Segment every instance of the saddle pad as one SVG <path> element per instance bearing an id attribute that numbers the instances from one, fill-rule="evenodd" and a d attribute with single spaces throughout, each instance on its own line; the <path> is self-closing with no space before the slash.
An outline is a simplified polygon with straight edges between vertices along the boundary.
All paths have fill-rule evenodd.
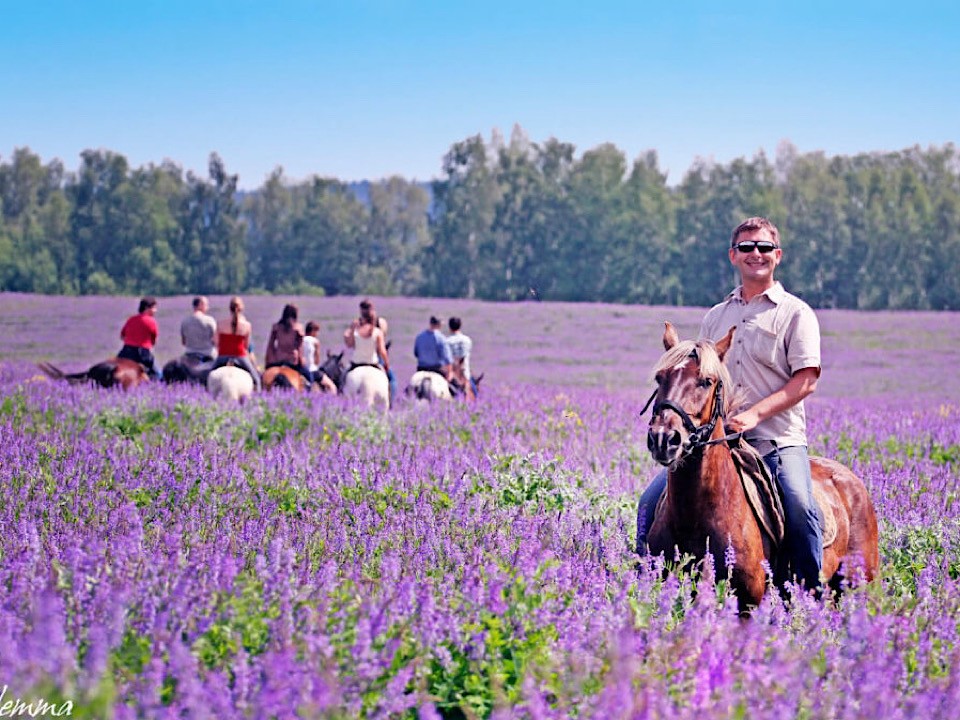
<path id="1" fill-rule="evenodd" d="M 782 544 L 785 533 L 784 515 L 779 492 L 775 482 L 771 476 L 765 462 L 756 450 L 746 442 L 741 441 L 730 450 L 745 493 L 761 530 L 770 538 L 774 545 L 778 547 Z"/>

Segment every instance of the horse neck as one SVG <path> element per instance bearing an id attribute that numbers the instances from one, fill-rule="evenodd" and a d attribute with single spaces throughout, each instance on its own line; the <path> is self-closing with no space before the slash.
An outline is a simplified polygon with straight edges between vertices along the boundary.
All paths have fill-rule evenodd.
<path id="1" fill-rule="evenodd" d="M 679 466 L 670 470 L 668 474 L 667 505 L 668 512 L 679 518 L 688 517 L 701 520 L 705 517 L 718 517 L 717 509 L 727 506 L 732 502 L 746 502 L 729 448 L 722 443 L 704 447 L 688 456 Z"/>

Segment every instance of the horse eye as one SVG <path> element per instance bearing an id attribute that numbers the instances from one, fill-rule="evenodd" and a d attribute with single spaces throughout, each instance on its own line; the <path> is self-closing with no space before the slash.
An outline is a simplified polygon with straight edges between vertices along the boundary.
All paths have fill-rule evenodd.
<path id="1" fill-rule="evenodd" d="M 697 385 L 702 388 L 708 387 L 712 384 L 712 380 L 708 378 L 698 378 Z"/>

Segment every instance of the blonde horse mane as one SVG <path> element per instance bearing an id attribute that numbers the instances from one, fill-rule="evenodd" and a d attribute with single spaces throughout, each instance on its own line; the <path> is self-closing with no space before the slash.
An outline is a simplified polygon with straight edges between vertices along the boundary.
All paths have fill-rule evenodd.
<path id="1" fill-rule="evenodd" d="M 728 371 L 717 353 L 713 342 L 706 340 L 686 340 L 679 342 L 663 354 L 653 368 L 652 374 L 655 375 L 683 364 L 695 353 L 699 363 L 699 377 L 703 379 L 718 380 L 722 382 L 724 390 L 724 411 L 728 412 L 739 403 L 739 399 L 735 396 L 733 384 Z"/>

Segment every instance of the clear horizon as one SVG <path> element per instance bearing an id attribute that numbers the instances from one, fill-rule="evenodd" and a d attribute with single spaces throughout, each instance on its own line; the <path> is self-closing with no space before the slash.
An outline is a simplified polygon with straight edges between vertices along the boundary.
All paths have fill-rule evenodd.
<path id="1" fill-rule="evenodd" d="M 443 156 L 456 141 L 497 129 L 508 139 L 516 123 L 538 144 L 552 137 L 576 145 L 577 154 L 610 142 L 632 159 L 654 149 L 673 184 L 700 158 L 723 163 L 763 151 L 773 159 L 781 141 L 790 141 L 798 151 L 848 155 L 954 143 L 960 108 L 960 42 L 960 6 L 944 3 L 897 4 L 854 2 L 837 7 L 821 1 L 792 9 L 765 2 L 737 3 L 718 11 L 705 1 L 670 8 L 621 3 L 487 3 L 482 8 L 377 0 L 338 5 L 302 1 L 266 6 L 248 2 L 72 3 L 57 0 L 40 4 L 0 2 L 5 21 L 0 28 L 0 93 L 9 109 L 0 116 L 0 160 L 8 160 L 15 148 L 28 147 L 46 162 L 58 157 L 70 171 L 77 169 L 81 150 L 103 148 L 123 154 L 134 167 L 168 160 L 205 177 L 209 153 L 217 151 L 243 190 L 258 188 L 276 166 L 293 182 L 318 174 L 347 181 L 378 180 L 395 175 L 422 182 L 441 176 Z"/>

